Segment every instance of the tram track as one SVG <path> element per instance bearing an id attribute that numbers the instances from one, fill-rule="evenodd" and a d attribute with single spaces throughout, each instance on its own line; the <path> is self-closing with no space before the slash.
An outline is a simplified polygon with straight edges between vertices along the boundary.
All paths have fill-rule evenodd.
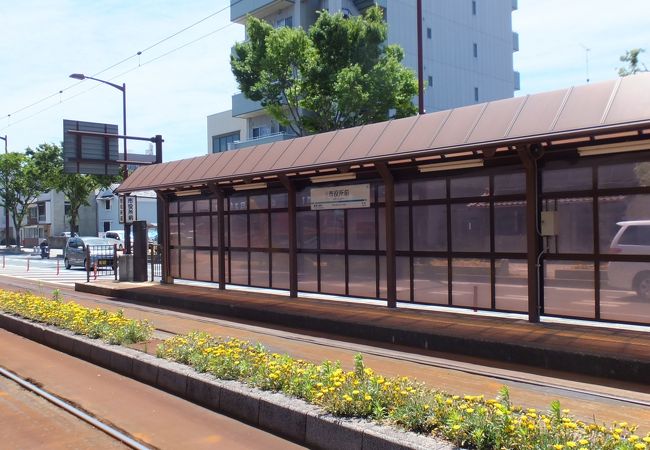
<path id="1" fill-rule="evenodd" d="M 572 381 L 571 379 L 557 378 L 495 367 L 441 357 L 426 355 L 355 342 L 347 342 L 331 338 L 315 336 L 234 321 L 195 315 L 185 312 L 163 309 L 111 299 L 92 298 L 86 294 L 80 294 L 70 289 L 63 289 L 66 298 L 87 301 L 107 306 L 127 308 L 143 313 L 154 314 L 171 318 L 182 319 L 256 335 L 282 339 L 291 342 L 350 352 L 360 353 L 378 358 L 385 358 L 442 370 L 454 371 L 473 376 L 484 377 L 502 383 L 506 383 L 529 389 L 541 390 L 563 396 L 628 404 L 650 409 L 650 395 L 628 390 L 600 385 Z M 176 331 L 163 328 L 155 328 L 155 338 L 162 339 L 177 335 Z M 25 289 L 26 285 L 14 286 L 14 288 Z M 3 285 L 12 285 L 15 283 L 6 283 L 3 278 Z M 584 386 L 594 386 L 589 388 Z"/>
<path id="2" fill-rule="evenodd" d="M 77 418 L 89 424 L 115 440 L 135 450 L 152 450 L 152 448 L 144 445 L 118 429 L 105 423 L 72 404 L 41 388 L 22 377 L 0 366 L 0 376 L 12 381 L 20 386 L 24 389 L 39 396 L 60 409 Z"/>

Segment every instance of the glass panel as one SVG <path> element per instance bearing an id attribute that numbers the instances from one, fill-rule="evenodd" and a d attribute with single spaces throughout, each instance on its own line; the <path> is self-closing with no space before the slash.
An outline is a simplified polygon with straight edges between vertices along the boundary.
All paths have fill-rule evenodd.
<path id="1" fill-rule="evenodd" d="M 593 263 L 581 261 L 547 261 L 544 265 L 544 313 L 565 316 L 595 318 L 594 270 Z"/>
<path id="2" fill-rule="evenodd" d="M 447 251 L 447 217 L 446 213 L 447 209 L 446 205 L 426 205 L 422 206 L 412 206 L 413 222 L 413 251 Z"/>
<path id="3" fill-rule="evenodd" d="M 489 185 L 489 176 L 477 176 L 473 177 L 452 177 L 450 181 L 450 198 L 469 197 L 473 197 L 486 196 L 490 194 Z"/>
<path id="4" fill-rule="evenodd" d="M 650 205 L 650 195 L 639 195 L 623 196 L 618 195 L 599 198 L 599 217 L 600 253 L 636 254 L 650 254 Z"/>
<path id="5" fill-rule="evenodd" d="M 181 249 L 181 256 L 180 269 L 181 273 L 180 278 L 189 279 L 195 279 L 194 264 L 194 249 Z"/>
<path id="6" fill-rule="evenodd" d="M 211 258 L 211 252 L 208 250 L 196 250 L 196 279 L 203 281 L 211 281 L 211 266 L 210 262 Z"/>
<path id="7" fill-rule="evenodd" d="M 179 264 L 179 250 L 177 249 L 171 249 L 170 252 L 170 273 L 172 277 L 178 278 L 180 277 Z"/>
<path id="8" fill-rule="evenodd" d="M 219 255 L 218 251 L 213 251 L 212 254 L 212 278 L 214 282 L 218 282 L 219 280 L 219 259 L 218 255 Z M 227 259 L 226 261 L 226 268 L 227 266 Z M 227 281 L 227 276 L 226 279 Z"/>
<path id="9" fill-rule="evenodd" d="M 348 249 L 353 250 L 375 250 L 375 208 L 365 208 L 363 209 L 354 209 L 348 210 L 348 220 L 347 224 L 348 230 Z"/>
<path id="10" fill-rule="evenodd" d="M 550 240 L 558 253 L 592 253 L 594 248 L 593 241 L 593 200 L 590 196 L 589 198 L 577 198 L 550 200 L 546 202 L 548 210 L 557 209 L 557 227 L 558 235 Z"/>
<path id="11" fill-rule="evenodd" d="M 212 202 L 212 211 L 215 213 L 219 212 L 218 211 L 218 199 L 214 199 L 210 202 Z M 223 200 L 224 206 L 224 210 L 227 211 L 228 209 L 228 198 L 224 198 L 224 202 Z"/>
<path id="12" fill-rule="evenodd" d="M 461 306 L 471 308 L 491 309 L 491 303 L 490 261 L 485 259 L 452 259 L 452 304 L 455 306 Z"/>
<path id="13" fill-rule="evenodd" d="M 310 199 L 311 188 L 309 187 L 297 192 L 296 195 L 296 201 L 297 207 L 310 207 L 311 204 Z"/>
<path id="14" fill-rule="evenodd" d="M 525 173 L 521 172 L 514 173 L 494 175 L 493 183 L 494 185 L 494 195 L 501 195 L 522 194 L 526 192 L 525 179 Z"/>
<path id="15" fill-rule="evenodd" d="M 307 249 L 316 249 L 318 240 L 317 233 L 317 213 L 314 211 L 302 211 L 297 213 L 297 244 L 298 248 Z"/>
<path id="16" fill-rule="evenodd" d="M 202 246 L 210 246 L 210 216 L 195 216 L 195 244 L 197 247 Z"/>
<path id="17" fill-rule="evenodd" d="M 177 214 L 178 212 L 178 203 L 175 201 L 170 201 L 168 204 L 168 210 L 169 214 Z"/>
<path id="18" fill-rule="evenodd" d="M 248 243 L 247 238 L 248 235 L 247 230 L 247 214 L 229 214 L 230 228 L 230 247 L 248 247 Z"/>
<path id="19" fill-rule="evenodd" d="M 588 190 L 592 188 L 592 169 L 589 167 L 573 167 L 565 169 L 544 169 L 542 172 L 542 186 L 543 192 L 575 191 L 578 190 Z"/>
<path id="20" fill-rule="evenodd" d="M 272 253 L 272 287 L 280 289 L 289 289 L 289 253 Z"/>
<path id="21" fill-rule="evenodd" d="M 414 302 L 448 305 L 448 263 L 446 258 L 414 258 L 413 262 L 414 276 Z"/>
<path id="22" fill-rule="evenodd" d="M 300 291 L 318 292 L 317 276 L 318 262 L 317 255 L 308 253 L 306 254 L 299 253 L 297 256 L 298 264 L 298 287 Z"/>
<path id="23" fill-rule="evenodd" d="M 394 186 L 395 192 L 395 201 L 409 201 L 409 185 L 408 181 L 403 181 L 401 182 L 396 182 Z M 377 190 L 378 202 L 385 202 L 385 185 L 381 182 L 377 184 Z"/>
<path id="24" fill-rule="evenodd" d="M 193 211 L 193 203 L 195 203 L 191 200 L 186 200 L 184 201 L 179 201 L 179 212 L 182 213 L 192 213 Z"/>
<path id="25" fill-rule="evenodd" d="M 288 248 L 289 244 L 288 227 L 289 229 L 288 216 L 288 212 L 275 212 L 271 214 L 271 246 L 274 248 Z"/>
<path id="26" fill-rule="evenodd" d="M 349 273 L 349 295 L 352 296 L 376 298 L 376 283 L 377 279 L 376 270 L 376 261 L 374 256 L 356 256 L 348 255 Z"/>
<path id="27" fill-rule="evenodd" d="M 218 216 L 214 215 L 212 217 L 211 215 L 212 239 L 212 247 L 218 248 L 219 242 L 219 225 Z M 227 239 L 225 241 L 227 244 Z"/>
<path id="28" fill-rule="evenodd" d="M 233 284 L 248 285 L 248 256 L 247 252 L 243 252 L 231 251 L 230 254 L 230 263 L 231 273 L 230 282 Z"/>
<path id="29" fill-rule="evenodd" d="M 490 250 L 490 215 L 488 203 L 470 203 L 468 204 L 453 204 L 451 207 L 451 220 L 452 250 L 456 252 L 460 251 L 487 252 Z"/>
<path id="30" fill-rule="evenodd" d="M 508 252 L 519 253 L 526 252 L 526 219 L 525 215 L 526 211 L 526 201 L 513 201 L 511 202 L 496 202 L 494 205 L 494 221 L 495 233 L 494 240 L 496 252 Z"/>
<path id="31" fill-rule="evenodd" d="M 268 195 L 266 193 L 262 194 L 251 195 L 249 199 L 249 209 L 253 210 L 254 209 L 268 209 Z"/>
<path id="32" fill-rule="evenodd" d="M 229 210 L 234 211 L 247 210 L 247 198 L 245 194 L 236 194 L 229 197 Z"/>
<path id="33" fill-rule="evenodd" d="M 634 322 L 650 323 L 650 262 L 621 262 L 602 263 L 600 273 L 601 280 L 600 301 L 601 318 L 607 320 Z"/>
<path id="34" fill-rule="evenodd" d="M 528 305 L 527 282 L 528 277 L 526 260 L 512 259 L 501 259 L 495 261 L 495 304 L 497 310 L 528 312 Z"/>
<path id="35" fill-rule="evenodd" d="M 410 247 L 409 240 L 410 231 L 409 226 L 409 207 L 405 206 L 399 206 L 395 208 L 396 238 L 396 251 L 409 251 Z M 379 250 L 386 250 L 385 233 L 385 208 L 379 208 L 378 214 L 379 218 L 378 227 L 379 239 L 378 237 Z"/>
<path id="36" fill-rule="evenodd" d="M 409 257 L 396 257 L 396 281 L 397 299 L 403 301 L 411 301 L 411 289 L 410 284 L 411 274 L 410 263 L 411 261 Z"/>
<path id="37" fill-rule="evenodd" d="M 179 216 L 179 224 L 180 246 L 193 246 L 194 244 L 193 216 Z"/>
<path id="38" fill-rule="evenodd" d="M 169 240 L 170 238 L 169 245 L 172 246 L 178 246 L 179 244 L 178 217 L 169 217 Z"/>
<path id="39" fill-rule="evenodd" d="M 251 285 L 254 286 L 266 287 L 270 286 L 269 279 L 269 254 L 262 252 L 251 252 L 250 257 L 250 271 Z"/>
<path id="40" fill-rule="evenodd" d="M 620 164 L 601 164 L 598 168 L 598 188 L 604 188 L 635 187 L 646 186 L 650 185 L 650 162 L 628 162 Z"/>
<path id="41" fill-rule="evenodd" d="M 414 180 L 412 183 L 412 200 L 422 200 L 446 198 L 446 179 L 431 179 L 429 180 Z"/>
<path id="42" fill-rule="evenodd" d="M 387 297 L 386 263 L 386 256 L 380 256 L 379 259 L 379 297 L 383 299 Z"/>
<path id="43" fill-rule="evenodd" d="M 345 257 L 342 255 L 331 255 L 321 254 L 320 257 L 321 283 L 321 292 L 335 294 L 345 294 Z"/>
<path id="44" fill-rule="evenodd" d="M 269 246 L 268 239 L 268 213 L 252 213 L 249 215 L 250 225 L 250 244 L 251 248 L 266 248 Z"/>
<path id="45" fill-rule="evenodd" d="M 344 210 L 326 210 L 324 211 L 320 211 L 320 249 L 344 249 L 345 245 L 344 222 Z"/>
<path id="46" fill-rule="evenodd" d="M 195 203 L 196 212 L 209 212 L 210 210 L 210 200 L 205 199 L 207 200 L 197 200 Z"/>
<path id="47" fill-rule="evenodd" d="M 286 192 L 284 193 L 276 193 L 271 195 L 271 208 L 287 208 L 288 206 L 288 196 Z"/>

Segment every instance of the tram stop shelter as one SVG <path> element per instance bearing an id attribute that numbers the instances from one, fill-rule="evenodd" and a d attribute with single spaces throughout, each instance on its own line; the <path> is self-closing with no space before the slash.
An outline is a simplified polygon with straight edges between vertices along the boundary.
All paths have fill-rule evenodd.
<path id="1" fill-rule="evenodd" d="M 163 282 L 184 279 L 213 282 L 222 290 L 228 284 L 287 290 L 292 298 L 303 292 L 383 300 L 388 308 L 407 303 L 469 309 L 524 313 L 532 323 L 546 316 L 650 325 L 650 74 L 640 74 L 610 81 L 491 102 L 138 168 L 117 190 L 121 193 L 154 189 L 165 208 L 158 232 L 163 248 Z"/>

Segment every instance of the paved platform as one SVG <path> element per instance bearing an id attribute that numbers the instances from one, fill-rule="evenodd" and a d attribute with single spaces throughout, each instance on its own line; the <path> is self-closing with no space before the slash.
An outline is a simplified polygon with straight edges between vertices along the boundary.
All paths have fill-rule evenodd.
<path id="1" fill-rule="evenodd" d="M 650 331 L 599 327 L 570 323 L 544 323 L 532 324 L 527 321 L 505 317 L 400 308 L 394 309 L 361 303 L 332 301 L 301 297 L 293 299 L 286 296 L 236 290 L 221 291 L 214 288 L 182 284 L 166 285 L 154 283 L 130 283 L 105 281 L 93 283 L 76 283 L 76 291 L 102 295 L 128 301 L 175 309 L 260 322 L 307 332 L 319 332 L 379 343 L 402 345 L 416 349 L 482 358 L 502 362 L 522 364 L 540 368 L 572 372 L 597 377 L 644 383 L 650 381 Z"/>

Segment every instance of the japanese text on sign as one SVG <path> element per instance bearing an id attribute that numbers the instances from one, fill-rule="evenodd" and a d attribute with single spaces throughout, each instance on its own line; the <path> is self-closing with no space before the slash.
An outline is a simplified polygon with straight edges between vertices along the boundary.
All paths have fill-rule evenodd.
<path id="1" fill-rule="evenodd" d="M 337 209 L 360 208 L 365 208 L 370 206 L 370 184 L 358 184 L 356 185 L 350 185 L 329 187 L 317 188 L 311 188 L 311 210 Z"/>

